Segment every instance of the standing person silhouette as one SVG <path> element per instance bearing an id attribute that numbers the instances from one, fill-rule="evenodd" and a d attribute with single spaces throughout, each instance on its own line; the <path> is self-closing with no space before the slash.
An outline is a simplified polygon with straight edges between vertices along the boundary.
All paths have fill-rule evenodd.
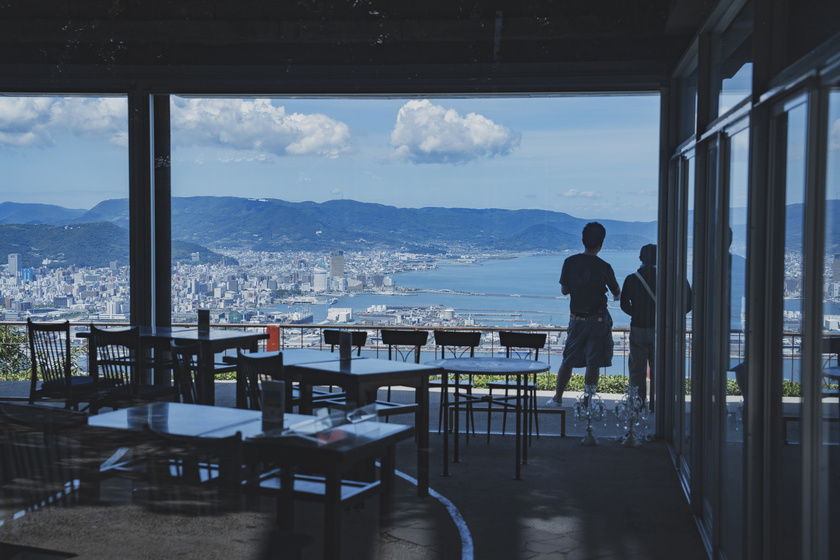
<path id="1" fill-rule="evenodd" d="M 634 273 L 627 276 L 623 283 L 620 301 L 621 309 L 631 317 L 629 345 L 629 384 L 637 388 L 639 396 L 644 404 L 647 397 L 647 371 L 649 363 L 651 381 L 652 383 L 655 369 L 655 333 L 656 311 L 656 245 L 649 244 L 642 247 L 639 256 L 642 266 Z"/>
<path id="2" fill-rule="evenodd" d="M 562 397 L 570 379 L 574 368 L 585 367 L 585 383 L 588 393 L 594 393 L 600 374 L 600 368 L 610 366 L 613 354 L 612 319 L 607 309 L 607 289 L 619 300 L 620 289 L 611 265 L 596 255 L 601 251 L 606 232 L 601 223 L 591 222 L 584 227 L 582 234 L 584 252 L 567 258 L 564 262 L 559 280 L 562 294 L 570 296 L 570 318 L 566 343 L 561 364 L 557 374 L 556 393 L 545 405 L 557 407 L 562 405 Z"/>

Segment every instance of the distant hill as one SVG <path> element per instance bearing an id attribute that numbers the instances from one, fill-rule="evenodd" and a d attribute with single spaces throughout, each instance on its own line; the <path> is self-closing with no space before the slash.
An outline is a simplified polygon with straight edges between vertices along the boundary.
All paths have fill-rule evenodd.
<path id="1" fill-rule="evenodd" d="M 51 266 L 107 267 L 114 260 L 121 266 L 129 264 L 129 240 L 128 231 L 112 223 L 106 222 L 59 226 L 23 224 L 0 224 L 0 255 L 4 256 L 10 253 L 21 253 L 22 267 L 40 267 L 45 259 L 52 261 Z M 223 256 L 198 245 L 181 241 L 172 241 L 173 260 L 189 261 L 193 253 L 199 253 L 201 262 L 218 262 Z"/>
<path id="2" fill-rule="evenodd" d="M 56 225 L 68 223 L 84 215 L 87 211 L 82 209 L 68 209 L 54 205 L 31 203 L 24 203 L 2 202 L 0 206 L 0 224 L 49 224 Z"/>
<path id="3" fill-rule="evenodd" d="M 406 247 L 416 251 L 441 252 L 459 246 L 491 250 L 560 250 L 581 248 L 580 233 L 587 220 L 576 218 L 564 213 L 536 210 L 475 209 L 461 208 L 404 208 L 346 200 L 293 203 L 275 199 L 251 199 L 232 197 L 172 198 L 172 237 L 214 248 L 237 247 L 263 251 L 301 250 L 360 250 L 373 247 L 394 248 Z M 604 249 L 633 249 L 656 240 L 656 222 L 629 222 L 602 219 L 608 233 Z M 128 200 L 106 200 L 77 220 L 104 220 L 123 225 L 128 221 Z"/>

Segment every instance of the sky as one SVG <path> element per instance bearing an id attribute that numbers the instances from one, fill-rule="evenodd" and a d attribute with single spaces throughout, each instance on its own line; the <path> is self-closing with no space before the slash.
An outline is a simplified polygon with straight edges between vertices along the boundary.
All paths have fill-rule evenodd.
<path id="1" fill-rule="evenodd" d="M 563 212 L 579 218 L 651 221 L 657 219 L 659 97 L 631 96 L 452 98 L 315 98 L 287 99 L 171 98 L 172 196 L 234 196 L 320 202 L 341 198 L 401 207 L 531 208 Z M 94 98 L 0 97 L 0 201 L 45 203 L 88 210 L 103 200 L 128 197 L 127 102 L 122 97 Z"/>

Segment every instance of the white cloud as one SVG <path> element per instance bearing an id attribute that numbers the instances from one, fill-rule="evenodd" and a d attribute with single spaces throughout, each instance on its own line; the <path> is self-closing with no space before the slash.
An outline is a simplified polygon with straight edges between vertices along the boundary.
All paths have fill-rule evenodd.
<path id="1" fill-rule="evenodd" d="M 119 146 L 127 146 L 127 106 L 124 98 L 65 98 L 59 99 L 43 97 L 0 97 L 0 144 L 24 147 L 55 145 L 54 135 L 60 131 L 64 131 L 76 137 L 104 139 Z"/>
<path id="2" fill-rule="evenodd" d="M 394 129 L 391 134 L 391 144 L 395 149 L 391 156 L 392 160 L 419 163 L 463 163 L 481 158 L 507 155 L 520 144 L 521 134 L 473 112 L 461 117 L 455 110 L 432 104 L 429 100 L 410 100 L 399 111 Z"/>
<path id="3" fill-rule="evenodd" d="M 322 114 L 287 114 L 284 107 L 275 107 L 267 100 L 174 99 L 172 114 L 173 138 L 179 142 L 221 147 L 240 151 L 279 155 L 315 155 L 335 158 L 342 154 L 352 152 L 349 126 Z"/>
<path id="4" fill-rule="evenodd" d="M 601 197 L 600 193 L 593 191 L 579 191 L 575 189 L 569 189 L 563 193 L 563 196 L 569 198 L 599 198 Z"/>

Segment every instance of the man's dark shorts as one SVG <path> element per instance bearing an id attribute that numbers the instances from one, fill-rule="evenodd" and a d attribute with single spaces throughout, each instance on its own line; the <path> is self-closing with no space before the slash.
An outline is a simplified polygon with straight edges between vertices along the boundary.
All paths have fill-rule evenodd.
<path id="1" fill-rule="evenodd" d="M 568 335 L 563 356 L 563 363 L 574 368 L 590 366 L 595 367 L 606 367 L 611 366 L 614 345 L 611 332 L 612 320 L 609 313 L 595 315 L 585 318 L 578 318 L 574 316 L 569 320 Z"/>

